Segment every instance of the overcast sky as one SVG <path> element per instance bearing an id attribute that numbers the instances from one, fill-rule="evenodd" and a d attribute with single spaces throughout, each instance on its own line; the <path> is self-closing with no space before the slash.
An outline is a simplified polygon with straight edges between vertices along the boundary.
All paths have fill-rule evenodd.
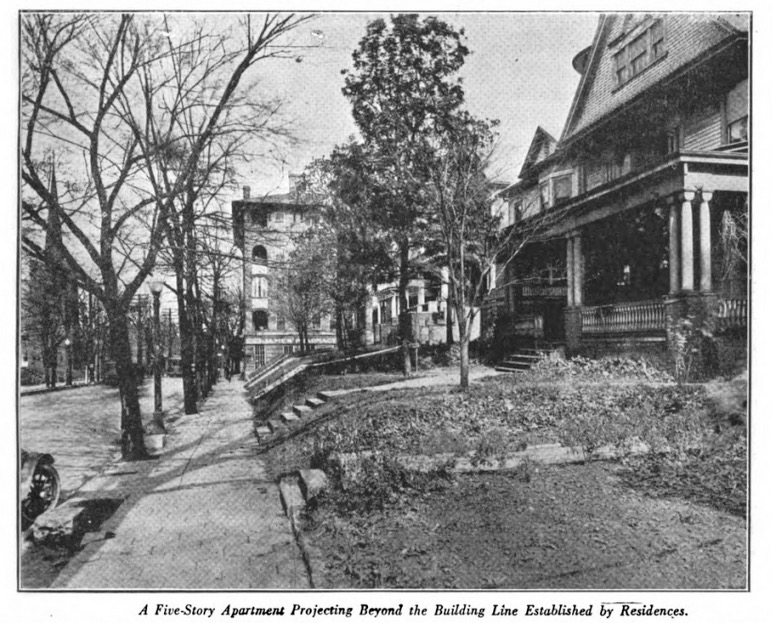
<path id="1" fill-rule="evenodd" d="M 501 120 L 497 172 L 504 181 L 515 181 L 524 156 L 537 125 L 541 125 L 557 138 L 561 131 L 579 79 L 571 64 L 573 56 L 591 43 L 599 15 L 590 12 L 540 13 L 489 12 L 485 13 L 451 13 L 437 14 L 457 28 L 464 28 L 471 53 L 462 72 L 468 108 L 475 116 Z M 367 23 L 379 15 L 370 13 L 321 13 L 313 22 L 303 25 L 293 37 L 293 44 L 300 45 L 296 59 L 272 61 L 261 68 L 261 77 L 267 90 L 282 94 L 288 102 L 286 113 L 292 117 L 299 144 L 280 154 L 285 164 L 263 161 L 244 168 L 243 183 L 251 186 L 256 194 L 286 189 L 286 172 L 299 172 L 314 158 L 327 155 L 334 146 L 356 132 L 347 100 L 342 95 L 343 78 L 341 70 L 351 67 L 351 54 L 364 34 Z"/>

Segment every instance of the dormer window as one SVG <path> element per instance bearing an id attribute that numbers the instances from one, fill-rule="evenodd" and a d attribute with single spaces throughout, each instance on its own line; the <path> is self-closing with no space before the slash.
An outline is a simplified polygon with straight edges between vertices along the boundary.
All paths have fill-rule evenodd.
<path id="1" fill-rule="evenodd" d="M 748 82 L 747 79 L 740 81 L 727 95 L 726 100 L 726 143 L 744 142 L 748 140 L 747 123 L 748 125 Z"/>
<path id="2" fill-rule="evenodd" d="M 565 174 L 567 175 L 562 175 L 553 179 L 553 194 L 555 203 L 569 199 L 572 195 L 572 174 Z"/>
<path id="3" fill-rule="evenodd" d="M 656 21 L 640 33 L 613 56 L 615 76 L 617 86 L 621 86 L 640 73 L 657 60 L 665 55 L 665 44 L 664 29 L 661 21 Z"/>

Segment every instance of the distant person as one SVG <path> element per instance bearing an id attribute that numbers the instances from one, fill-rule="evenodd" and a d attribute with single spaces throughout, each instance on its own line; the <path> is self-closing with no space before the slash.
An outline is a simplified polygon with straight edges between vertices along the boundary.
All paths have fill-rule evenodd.
<path id="1" fill-rule="evenodd" d="M 227 380 L 229 383 L 231 380 L 231 372 L 229 363 L 226 362 L 226 363 L 224 367 L 224 373 Z"/>

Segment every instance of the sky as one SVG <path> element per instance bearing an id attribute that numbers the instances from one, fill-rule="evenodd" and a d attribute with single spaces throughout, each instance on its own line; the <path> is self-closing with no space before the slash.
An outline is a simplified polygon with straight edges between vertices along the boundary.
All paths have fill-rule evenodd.
<path id="1" fill-rule="evenodd" d="M 514 182 L 536 128 L 539 124 L 558 139 L 580 77 L 571 64 L 574 55 L 591 44 L 599 14 L 590 12 L 540 13 L 491 12 L 483 13 L 434 13 L 458 29 L 464 28 L 470 53 L 460 74 L 464 80 L 467 108 L 476 116 L 501 121 L 495 174 L 503 181 Z M 299 46 L 296 58 L 269 61 L 259 69 L 260 80 L 268 92 L 282 96 L 286 101 L 285 114 L 291 119 L 298 143 L 275 154 L 275 160 L 261 160 L 239 171 L 244 183 L 253 189 L 253 195 L 287 190 L 287 172 L 300 172 L 315 158 L 329 154 L 334 146 L 356 133 L 348 102 L 341 93 L 344 78 L 340 71 L 351 67 L 351 55 L 372 19 L 389 15 L 370 13 L 320 13 L 314 20 L 301 26 L 292 36 L 292 44 Z"/>

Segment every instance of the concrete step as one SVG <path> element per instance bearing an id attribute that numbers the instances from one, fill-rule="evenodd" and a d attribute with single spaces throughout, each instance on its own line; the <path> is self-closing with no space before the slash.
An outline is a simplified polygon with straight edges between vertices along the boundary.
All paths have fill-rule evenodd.
<path id="1" fill-rule="evenodd" d="M 312 398 L 307 398 L 305 404 L 313 409 L 317 408 L 325 404 L 326 400 L 318 398 L 310 397 Z"/>
<path id="2" fill-rule="evenodd" d="M 271 437 L 272 433 L 270 427 L 264 424 L 259 425 L 255 426 L 255 435 L 258 441 L 259 442 L 264 442 L 267 438 Z"/>
<path id="3" fill-rule="evenodd" d="M 280 416 L 282 421 L 286 424 L 289 425 L 295 424 L 299 422 L 300 418 L 292 412 L 283 412 Z"/>
<path id="4" fill-rule="evenodd" d="M 531 364 L 526 362 L 527 363 L 520 362 L 504 361 L 499 364 L 499 367 L 510 369 L 524 370 L 528 370 L 531 368 Z"/>
<path id="5" fill-rule="evenodd" d="M 307 416 L 312 412 L 312 408 L 306 405 L 293 405 L 292 410 L 297 417 L 303 417 Z"/>
<path id="6" fill-rule="evenodd" d="M 281 434 L 287 432 L 287 427 L 282 421 L 274 419 L 270 419 L 272 420 L 268 420 L 268 426 L 270 429 L 272 434 Z"/>
<path id="7" fill-rule="evenodd" d="M 539 355 L 536 355 L 520 353 L 516 353 L 509 356 L 508 360 L 519 360 L 535 362 L 543 358 Z"/>
<path id="8" fill-rule="evenodd" d="M 495 370 L 498 371 L 512 373 L 521 373 L 527 371 L 527 369 L 521 369 L 508 367 L 504 367 L 500 365 L 495 367 Z"/>

